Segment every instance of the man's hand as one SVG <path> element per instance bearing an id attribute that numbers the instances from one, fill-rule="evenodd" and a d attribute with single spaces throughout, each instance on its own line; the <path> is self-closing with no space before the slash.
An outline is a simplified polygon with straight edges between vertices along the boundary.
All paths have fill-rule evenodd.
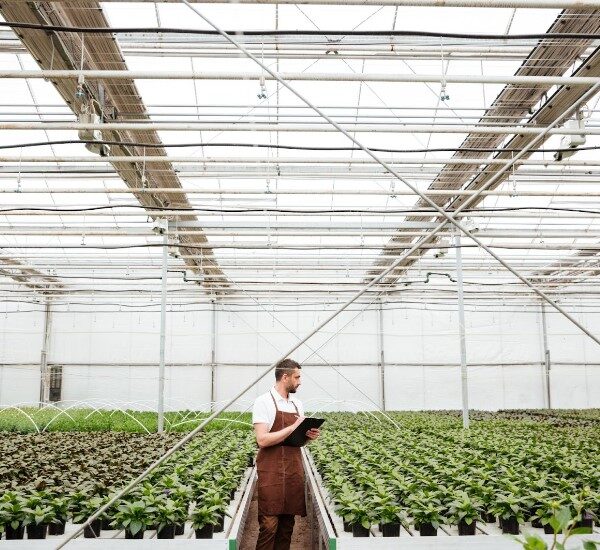
<path id="1" fill-rule="evenodd" d="M 315 428 L 308 430 L 306 433 L 307 438 L 310 440 L 316 440 L 320 435 L 320 430 L 316 428 Z"/>

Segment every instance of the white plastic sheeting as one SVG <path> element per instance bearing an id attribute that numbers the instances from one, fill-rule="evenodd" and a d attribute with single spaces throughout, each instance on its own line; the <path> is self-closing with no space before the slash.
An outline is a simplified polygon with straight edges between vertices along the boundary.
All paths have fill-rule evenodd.
<path id="1" fill-rule="evenodd" d="M 159 317 L 158 311 L 96 311 L 63 305 L 54 307 L 48 364 L 63 365 L 63 400 L 86 401 L 103 407 L 126 406 L 143 409 L 156 407 L 158 367 Z M 539 408 L 546 406 L 540 308 L 501 308 L 491 312 L 471 305 L 466 312 L 470 407 L 474 409 Z M 433 310 L 428 306 L 403 308 L 396 305 L 384 306 L 383 331 L 385 366 L 385 400 L 387 409 L 458 409 L 460 405 L 460 378 L 456 312 Z M 381 406 L 377 311 L 373 305 L 366 312 L 346 311 L 327 327 L 294 355 L 304 364 L 303 381 L 299 396 L 310 410 L 348 410 L 375 409 Z M 271 313 L 248 306 L 218 306 L 216 336 L 215 401 L 225 401 L 284 353 L 297 338 L 282 325 L 301 336 L 325 316 L 325 311 L 288 311 Z M 196 311 L 183 311 L 183 306 L 174 305 L 167 317 L 165 401 L 168 409 L 208 409 L 211 398 L 211 314 L 209 304 Z M 554 408 L 600 407 L 600 349 L 557 314 L 547 312 L 548 339 L 551 356 L 551 403 Z M 8 306 L 7 313 L 0 316 L 0 406 L 37 401 L 39 393 L 39 367 L 44 312 Z M 243 410 L 272 383 L 272 373 L 236 404 L 235 409 Z M 577 313 L 577 318 L 593 330 L 600 329 L 600 313 Z"/>

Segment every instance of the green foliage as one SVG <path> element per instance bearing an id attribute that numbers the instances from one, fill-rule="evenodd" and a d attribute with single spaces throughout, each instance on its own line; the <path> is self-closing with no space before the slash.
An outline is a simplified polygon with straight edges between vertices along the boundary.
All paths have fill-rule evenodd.
<path id="1" fill-rule="evenodd" d="M 201 529 L 208 525 L 216 525 L 219 521 L 221 516 L 220 512 L 220 508 L 218 505 L 199 502 L 195 506 L 190 515 L 189 518 L 191 520 L 193 529 Z"/>
<path id="2" fill-rule="evenodd" d="M 409 412 L 368 415 L 348 413 L 333 413 L 326 415 L 327 421 L 321 437 L 311 445 L 310 452 L 337 513 L 347 521 L 356 501 L 368 504 L 375 523 L 385 523 L 399 510 L 401 516 L 408 516 L 413 524 L 426 523 L 453 525 L 463 520 L 467 524 L 478 520 L 485 513 L 505 518 L 516 517 L 520 524 L 532 518 L 543 518 L 541 523 L 548 523 L 553 513 L 549 506 L 555 501 L 574 509 L 576 499 L 583 499 L 587 510 L 600 510 L 600 479 L 596 460 L 600 453 L 600 412 L 590 412 L 587 416 L 535 414 L 531 411 L 506 411 L 499 413 L 473 412 L 470 430 L 463 430 L 460 415 L 456 412 Z M 581 492 L 586 487 L 593 487 L 585 495 Z"/>
<path id="3" fill-rule="evenodd" d="M 157 526 L 157 530 L 160 531 L 167 526 L 185 523 L 187 516 L 187 506 L 182 502 L 166 498 L 156 502 L 155 507 L 155 521 Z"/>
<path id="4" fill-rule="evenodd" d="M 132 502 L 124 501 L 118 507 L 111 525 L 118 529 L 125 529 L 133 535 L 145 530 L 151 525 L 155 524 L 156 520 L 155 516 L 156 508 L 147 505 L 145 501 L 141 500 L 131 501 Z"/>
<path id="5" fill-rule="evenodd" d="M 45 506 L 37 504 L 35 506 L 23 508 L 23 525 L 35 524 L 36 525 L 53 523 L 56 519 L 56 515 L 52 506 L 47 505 Z"/>
<path id="6" fill-rule="evenodd" d="M 0 409 L 0 431 L 20 433 L 55 432 L 87 432 L 108 431 L 138 433 L 156 433 L 158 424 L 157 413 L 149 411 L 121 410 L 103 410 L 84 408 L 63 410 L 49 407 L 39 409 L 31 407 L 11 408 Z M 194 428 L 207 417 L 209 413 L 194 411 L 175 411 L 165 413 L 165 427 L 168 432 L 187 432 Z M 222 414 L 207 426 L 207 431 L 224 429 L 248 431 L 252 430 L 250 413 L 227 412 Z"/>
<path id="7" fill-rule="evenodd" d="M 9 525 L 16 530 L 25 518 L 25 511 L 24 511 L 26 504 L 24 497 L 19 493 L 15 491 L 7 491 L 0 496 L 0 525 Z"/>
<path id="8" fill-rule="evenodd" d="M 550 546 L 540 537 L 537 535 L 528 534 L 521 538 L 514 538 L 521 544 L 525 550 L 566 550 L 567 546 L 567 541 L 574 535 L 586 533 L 577 527 L 577 522 L 581 517 L 585 500 L 583 497 L 589 493 L 589 489 L 586 488 L 579 497 L 573 499 L 576 504 L 573 510 L 570 506 L 551 507 L 554 511 L 549 521 L 554 531 L 554 534 Z M 600 546 L 597 542 L 584 540 L 582 543 L 583 550 L 595 550 Z M 559 533 L 563 534 L 562 541 L 557 540 Z"/>
<path id="9" fill-rule="evenodd" d="M 457 491 L 454 496 L 453 500 L 449 503 L 448 508 L 449 516 L 452 523 L 457 524 L 462 521 L 469 525 L 476 521 L 481 521 L 482 507 L 482 502 L 476 497 L 470 497 L 468 493 L 464 491 Z"/>

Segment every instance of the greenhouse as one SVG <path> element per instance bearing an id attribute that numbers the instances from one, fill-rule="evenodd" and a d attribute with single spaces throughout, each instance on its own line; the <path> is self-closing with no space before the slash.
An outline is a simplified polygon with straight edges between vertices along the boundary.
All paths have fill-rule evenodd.
<path id="1" fill-rule="evenodd" d="M 0 549 L 191 549 L 235 550 L 504 549 L 600 549 L 600 0 L 105 0 L 0 0 Z"/>

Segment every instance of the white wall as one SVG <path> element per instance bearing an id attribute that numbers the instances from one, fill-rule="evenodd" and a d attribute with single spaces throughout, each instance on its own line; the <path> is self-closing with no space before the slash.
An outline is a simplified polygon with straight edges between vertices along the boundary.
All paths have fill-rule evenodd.
<path id="1" fill-rule="evenodd" d="M 109 407 L 126 404 L 138 408 L 155 408 L 159 346 L 159 314 L 155 311 L 104 311 L 62 306 L 53 313 L 49 363 L 63 365 L 63 400 L 86 401 Z M 385 366 L 385 400 L 387 409 L 458 409 L 461 405 L 457 316 L 453 311 L 438 311 L 413 307 L 383 311 Z M 470 407 L 475 409 L 538 408 L 546 406 L 540 310 L 490 312 L 471 308 L 466 313 L 467 351 Z M 363 312 L 345 312 L 292 355 L 305 364 L 300 395 L 309 409 L 340 410 L 375 409 L 382 403 L 379 372 L 378 312 L 372 308 Z M 245 307 L 230 311 L 217 311 L 215 400 L 222 402 L 234 396 L 298 341 L 296 335 L 304 335 L 327 316 L 325 311 L 288 311 L 276 313 L 276 320 L 266 311 Z M 165 402 L 169 409 L 207 409 L 211 394 L 211 312 L 207 306 L 204 311 L 186 312 L 176 305 L 167 317 Z M 558 314 L 547 312 L 548 336 L 552 362 L 551 381 L 551 402 L 554 407 L 600 407 L 600 348 Z M 41 308 L 7 306 L 0 314 L 0 405 L 37 401 L 39 392 L 39 365 L 44 316 Z M 236 403 L 235 408 L 242 411 L 273 382 L 271 373 Z M 600 328 L 600 313 L 577 313 L 579 320 L 594 331 Z"/>

